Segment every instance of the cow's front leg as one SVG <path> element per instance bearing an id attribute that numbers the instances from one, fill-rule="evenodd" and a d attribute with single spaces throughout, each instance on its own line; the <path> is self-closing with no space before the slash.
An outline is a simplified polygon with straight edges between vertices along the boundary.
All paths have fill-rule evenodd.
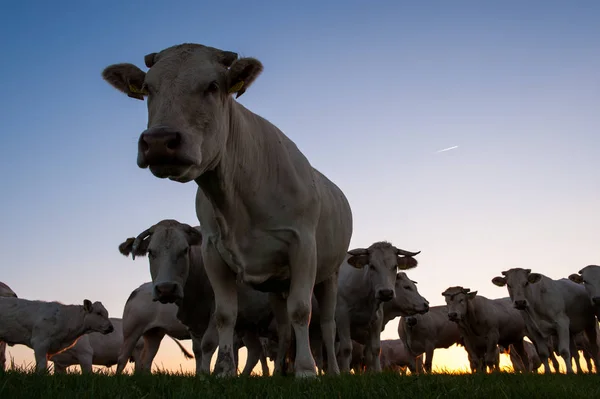
<path id="1" fill-rule="evenodd" d="M 338 282 L 337 284 L 338 274 L 336 273 L 327 279 L 314 287 L 314 292 L 318 302 L 320 311 L 320 321 L 323 343 L 325 346 L 327 361 L 327 370 L 328 374 L 339 374 L 340 370 L 337 361 L 335 351 L 335 346 L 336 326 L 335 317 L 337 298 Z M 315 349 L 321 350 L 321 348 L 312 348 Z"/>
<path id="2" fill-rule="evenodd" d="M 499 371 L 499 360 L 498 341 L 499 335 L 494 332 L 487 335 L 486 348 L 484 358 L 485 364 L 484 369 L 484 373 L 486 366 L 491 372 Z"/>
<path id="3" fill-rule="evenodd" d="M 223 260 L 210 240 L 205 240 L 202 247 L 202 253 L 207 274 L 215 295 L 215 311 L 213 315 L 214 320 L 218 333 L 218 355 L 214 370 L 214 373 L 219 376 L 236 376 L 236 370 L 234 362 L 233 345 L 233 336 L 238 310 L 238 295 L 236 281 L 236 276 L 229 267 Z"/>
<path id="4" fill-rule="evenodd" d="M 383 309 L 381 304 L 378 310 L 377 310 L 375 319 L 369 327 L 369 336 L 366 344 L 364 353 L 365 357 L 366 369 L 370 371 L 381 372 L 380 352 L 381 353 L 380 337 L 383 321 Z"/>
<path id="5" fill-rule="evenodd" d="M 203 356 L 201 345 L 203 336 L 206 330 L 202 328 L 201 332 L 195 332 L 190 329 L 189 331 L 192 342 L 192 348 L 194 353 L 196 369 L 195 370 L 196 375 L 202 374 Z"/>
<path id="6" fill-rule="evenodd" d="M 316 377 L 316 366 L 310 349 L 309 336 L 309 326 L 311 315 L 311 302 L 316 275 L 317 261 L 316 245 L 314 235 L 308 234 L 301 234 L 290 246 L 289 256 L 290 262 L 290 288 L 287 300 L 287 312 L 295 333 L 296 349 L 296 354 L 294 366 L 296 377 Z"/>
<path id="7" fill-rule="evenodd" d="M 563 359 L 565 363 L 567 371 L 569 374 L 573 373 L 572 362 L 570 348 L 570 344 L 571 338 L 569 328 L 569 320 L 566 318 L 562 318 L 559 320 L 557 320 L 557 324 L 558 346 L 559 353 Z"/>
<path id="8" fill-rule="evenodd" d="M 270 293 L 269 299 L 277 326 L 278 347 L 275 361 L 273 374 L 285 375 L 287 371 L 287 367 L 286 360 L 290 346 L 291 338 L 291 328 L 287 311 L 287 303 L 280 293 Z"/>

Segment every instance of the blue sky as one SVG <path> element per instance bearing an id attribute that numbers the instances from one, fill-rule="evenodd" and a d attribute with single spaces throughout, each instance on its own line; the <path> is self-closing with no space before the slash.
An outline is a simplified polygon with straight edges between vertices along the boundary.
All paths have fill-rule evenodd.
<path id="1" fill-rule="evenodd" d="M 250 8 L 247 2 L 161 2 L 155 1 L 53 2 L 22 1 L 0 5 L 0 67 L 2 132 L 0 166 L 4 176 L 0 207 L 1 278 L 22 297 L 76 303 L 86 298 L 103 301 L 112 315 L 119 317 L 129 292 L 150 278 L 146 258 L 133 262 L 117 252 L 118 243 L 166 217 L 197 225 L 193 204 L 196 186 L 157 179 L 136 165 L 137 138 L 146 125 L 146 105 L 119 93 L 100 79 L 102 68 L 116 62 L 133 62 L 144 69 L 143 55 L 183 42 L 196 42 L 256 57 L 264 63 L 265 71 L 240 100 L 245 106 L 273 122 L 294 140 L 310 161 L 343 189 L 352 205 L 355 226 L 351 247 L 364 247 L 384 238 L 407 250 L 422 250 L 419 267 L 409 274 L 432 304 L 442 304 L 441 292 L 450 285 L 464 285 L 490 297 L 507 296 L 506 290 L 492 286 L 490 279 L 506 268 L 525 266 L 555 278 L 564 277 L 588 264 L 600 263 L 600 170 L 598 166 L 600 111 L 600 3 L 594 1 L 414 2 L 399 1 L 257 2 Z M 397 319 L 388 325 L 384 337 L 395 338 Z M 435 151 L 452 146 L 460 147 L 441 153 Z"/>

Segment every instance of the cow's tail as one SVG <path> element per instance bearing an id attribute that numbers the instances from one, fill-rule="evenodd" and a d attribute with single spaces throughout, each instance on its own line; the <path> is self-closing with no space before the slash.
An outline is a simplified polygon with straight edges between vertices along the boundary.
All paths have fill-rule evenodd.
<path id="1" fill-rule="evenodd" d="M 186 359 L 191 359 L 195 357 L 191 354 L 191 353 L 187 351 L 183 345 L 178 340 L 171 336 L 170 337 L 177 345 L 183 354 Z"/>

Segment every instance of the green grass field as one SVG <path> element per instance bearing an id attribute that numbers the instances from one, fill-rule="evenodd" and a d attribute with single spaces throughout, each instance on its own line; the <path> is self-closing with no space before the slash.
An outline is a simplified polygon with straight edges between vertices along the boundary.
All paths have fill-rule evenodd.
<path id="1" fill-rule="evenodd" d="M 190 375 L 161 373 L 150 375 L 127 375 L 115 376 L 103 374 L 83 375 L 74 374 L 60 375 L 37 375 L 30 373 L 10 371 L 0 375 L 0 399 L 27 398 L 109 398 L 113 399 L 130 398 L 221 398 L 322 398 L 385 398 L 408 397 L 417 399 L 426 398 L 527 398 L 600 398 L 600 375 L 518 375 L 506 373 L 491 375 L 464 375 L 441 374 L 413 376 L 403 376 L 396 374 L 349 375 L 338 377 L 321 377 L 311 380 L 299 380 L 289 377 L 244 377 L 232 378 L 198 377 Z"/>

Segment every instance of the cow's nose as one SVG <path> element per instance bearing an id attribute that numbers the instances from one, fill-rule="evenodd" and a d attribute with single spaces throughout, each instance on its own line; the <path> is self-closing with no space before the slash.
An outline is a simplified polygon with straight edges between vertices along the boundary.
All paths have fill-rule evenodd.
<path id="1" fill-rule="evenodd" d="M 592 299 L 593 304 L 596 305 L 600 305 L 600 297 L 598 296 L 594 296 Z"/>
<path id="2" fill-rule="evenodd" d="M 516 300 L 514 304 L 516 309 L 522 310 L 526 308 L 527 307 L 527 303 L 526 300 Z"/>
<path id="3" fill-rule="evenodd" d="M 106 334 L 109 334 L 113 332 L 114 330 L 114 326 L 111 324 L 105 331 Z"/>
<path id="4" fill-rule="evenodd" d="M 394 296 L 394 290 L 390 289 L 383 289 L 378 292 L 378 299 L 385 302 L 390 301 Z"/>
<path id="5" fill-rule="evenodd" d="M 146 130 L 141 135 L 138 144 L 138 151 L 144 155 L 146 162 L 152 163 L 153 160 L 162 158 L 166 156 L 172 156 L 182 147 L 182 137 L 180 133 L 163 127 L 156 127 Z"/>
<path id="6" fill-rule="evenodd" d="M 429 304 L 426 302 L 423 307 L 424 307 L 424 309 L 428 311 L 429 309 Z"/>
<path id="7" fill-rule="evenodd" d="M 457 313 L 455 312 L 450 312 L 452 313 L 448 313 L 448 318 L 452 321 L 456 320 L 458 317 Z"/>
<path id="8" fill-rule="evenodd" d="M 169 301 L 173 301 L 177 298 L 175 298 L 178 286 L 177 283 L 171 282 L 161 282 L 163 283 L 156 284 L 154 288 L 156 296 L 159 300 L 163 299 Z"/>

